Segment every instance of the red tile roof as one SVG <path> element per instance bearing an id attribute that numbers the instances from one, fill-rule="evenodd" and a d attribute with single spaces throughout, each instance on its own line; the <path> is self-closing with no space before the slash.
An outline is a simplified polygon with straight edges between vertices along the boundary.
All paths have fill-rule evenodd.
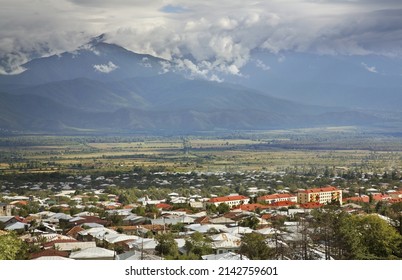
<path id="1" fill-rule="evenodd" d="M 160 204 L 156 204 L 156 207 L 160 209 L 171 209 L 172 207 L 172 205 L 165 203 L 158 203 Z"/>
<path id="2" fill-rule="evenodd" d="M 343 201 L 347 201 L 362 202 L 367 203 L 370 201 L 370 197 L 365 195 L 366 196 L 359 196 L 344 198 Z M 386 200 L 390 200 L 393 198 L 389 195 L 379 194 L 373 194 L 372 197 L 373 200 L 376 201 Z"/>
<path id="3" fill-rule="evenodd" d="M 281 207 L 287 207 L 291 206 L 296 205 L 296 202 L 286 201 L 279 201 L 272 203 L 267 205 L 267 206 L 272 208 Z"/>
<path id="4" fill-rule="evenodd" d="M 396 199 L 393 199 L 387 200 L 391 203 L 397 203 L 402 202 L 402 198 L 394 198 Z"/>
<path id="5" fill-rule="evenodd" d="M 69 230 L 66 234 L 66 235 L 71 237 L 75 237 L 79 232 L 84 231 L 84 230 L 85 229 L 80 226 L 75 226 Z"/>
<path id="6" fill-rule="evenodd" d="M 28 201 L 21 200 L 19 201 L 14 201 L 9 204 L 13 205 L 17 205 L 26 206 L 28 203 Z"/>
<path id="7" fill-rule="evenodd" d="M 355 196 L 357 197 L 353 197 L 343 198 L 343 201 L 346 202 L 350 201 L 355 202 L 361 202 L 368 203 L 369 201 L 369 197 L 367 196 L 361 196 L 363 197 Z"/>
<path id="8" fill-rule="evenodd" d="M 261 217 L 262 219 L 267 220 L 272 218 L 272 214 L 263 214 Z"/>
<path id="9" fill-rule="evenodd" d="M 244 211 L 254 211 L 258 208 L 260 209 L 264 209 L 269 208 L 269 206 L 260 204 L 258 203 L 254 204 L 245 204 L 237 206 L 235 209 L 240 209 Z"/>
<path id="10" fill-rule="evenodd" d="M 34 253 L 30 255 L 30 259 L 33 259 L 45 256 L 53 256 L 68 257 L 69 255 L 69 253 L 68 252 L 64 252 L 53 249 L 47 249 L 36 253 Z"/>
<path id="11" fill-rule="evenodd" d="M 301 193 L 311 193 L 324 192 L 339 191 L 339 189 L 335 187 L 331 186 L 325 186 L 327 187 L 315 188 L 299 191 Z"/>
<path id="12" fill-rule="evenodd" d="M 43 247 L 46 248 L 52 247 L 58 243 L 69 243 L 78 242 L 78 240 L 70 239 L 60 239 L 58 240 L 54 240 L 43 244 Z"/>
<path id="13" fill-rule="evenodd" d="M 257 198 L 257 200 L 261 200 L 276 199 L 287 198 L 296 197 L 296 195 L 285 193 L 283 194 L 275 194 L 265 195 Z"/>
<path id="14" fill-rule="evenodd" d="M 208 224 L 210 219 L 209 218 L 208 216 L 202 216 L 204 217 L 200 217 L 195 220 L 194 221 L 195 224 Z"/>
<path id="15" fill-rule="evenodd" d="M 306 209 L 314 209 L 319 208 L 323 206 L 324 205 L 317 202 L 307 202 L 309 203 L 300 204 L 300 207 Z"/>
<path id="16" fill-rule="evenodd" d="M 25 218 L 19 216 L 15 216 L 15 219 L 20 222 L 25 223 Z"/>
<path id="17" fill-rule="evenodd" d="M 378 201 L 383 200 L 387 200 L 391 199 L 391 196 L 390 195 L 382 194 L 373 194 L 373 200 Z"/>

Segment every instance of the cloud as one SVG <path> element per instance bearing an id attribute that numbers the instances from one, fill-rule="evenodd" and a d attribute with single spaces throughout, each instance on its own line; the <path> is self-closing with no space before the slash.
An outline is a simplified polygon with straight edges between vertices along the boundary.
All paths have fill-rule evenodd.
<path id="1" fill-rule="evenodd" d="M 35 57 L 45 56 L 65 51 L 71 51 L 86 43 L 89 39 L 102 33 L 107 33 L 107 42 L 115 43 L 135 52 L 148 54 L 174 61 L 180 66 L 187 67 L 191 73 L 197 73 L 211 77 L 213 70 L 241 76 L 241 68 L 249 61 L 251 52 L 257 49 L 275 53 L 279 56 L 288 51 L 305 52 L 333 55 L 365 55 L 370 54 L 395 56 L 402 57 L 402 16 L 402 2 L 395 0 L 376 1 L 372 0 L 276 0 L 269 1 L 237 0 L 206 1 L 196 0 L 189 1 L 181 0 L 118 0 L 114 1 L 100 0 L 60 0 L 56 2 L 51 0 L 34 1 L 26 0 L 3 0 L 0 15 L 0 70 L 6 72 L 22 70 L 21 65 Z"/>
<path id="2" fill-rule="evenodd" d="M 378 73 L 377 69 L 375 68 L 377 67 L 371 66 L 366 65 L 368 64 L 362 63 L 360 64 L 368 71 L 372 73 Z"/>
<path id="3" fill-rule="evenodd" d="M 267 65 L 262 61 L 258 59 L 255 62 L 256 66 L 261 69 L 265 71 L 267 71 L 271 69 L 270 66 Z"/>
<path id="4" fill-rule="evenodd" d="M 109 61 L 107 64 L 93 65 L 93 68 L 97 71 L 103 73 L 109 73 L 119 68 L 118 66 L 113 63 L 114 62 Z"/>
<path id="5" fill-rule="evenodd" d="M 150 62 L 149 61 L 148 57 L 143 57 L 140 63 L 138 64 L 146 68 L 152 68 L 152 66 Z"/>

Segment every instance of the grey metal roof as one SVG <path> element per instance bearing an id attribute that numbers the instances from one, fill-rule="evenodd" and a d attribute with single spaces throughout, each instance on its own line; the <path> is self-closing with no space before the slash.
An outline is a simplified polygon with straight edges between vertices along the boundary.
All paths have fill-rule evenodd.
<path id="1" fill-rule="evenodd" d="M 75 252 L 70 253 L 70 258 L 75 259 L 85 259 L 104 258 L 110 258 L 114 257 L 115 253 L 113 250 L 110 250 L 98 247 L 92 247 L 94 248 L 89 248 Z"/>

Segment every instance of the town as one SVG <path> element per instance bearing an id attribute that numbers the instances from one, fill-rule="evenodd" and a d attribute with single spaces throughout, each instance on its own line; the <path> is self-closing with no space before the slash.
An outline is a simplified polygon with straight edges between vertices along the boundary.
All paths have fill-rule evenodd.
<path id="1" fill-rule="evenodd" d="M 402 259 L 402 175 L 399 171 L 378 173 L 340 172 L 335 171 L 318 173 L 255 171 L 217 172 L 173 172 L 158 168 L 147 168 L 135 167 L 129 172 L 122 173 L 117 171 L 85 175 L 53 174 L 31 174 L 16 181 L 2 179 L 0 186 L 0 259 L 53 260 L 65 259 L 78 260 L 141 260 L 184 259 L 205 260 L 247 260 L 270 259 L 282 260 Z"/>

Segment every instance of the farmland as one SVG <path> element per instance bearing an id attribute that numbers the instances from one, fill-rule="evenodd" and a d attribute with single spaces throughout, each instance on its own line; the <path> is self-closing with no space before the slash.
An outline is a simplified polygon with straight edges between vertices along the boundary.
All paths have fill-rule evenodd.
<path id="1" fill-rule="evenodd" d="M 220 136 L 201 135 L 176 137 L 170 136 L 142 136 L 134 135 L 106 136 L 89 136 L 15 135 L 0 138 L 0 174 L 36 172 L 53 172 L 72 173 L 102 171 L 129 171 L 136 167 L 159 167 L 171 172 L 212 171 L 286 171 L 331 170 L 335 172 L 351 170 L 358 170 L 362 172 L 381 172 L 389 170 L 398 170 L 402 168 L 402 139 L 377 133 L 368 133 L 349 127 L 339 128 L 332 128 L 285 131 L 258 131 L 224 134 Z"/>

